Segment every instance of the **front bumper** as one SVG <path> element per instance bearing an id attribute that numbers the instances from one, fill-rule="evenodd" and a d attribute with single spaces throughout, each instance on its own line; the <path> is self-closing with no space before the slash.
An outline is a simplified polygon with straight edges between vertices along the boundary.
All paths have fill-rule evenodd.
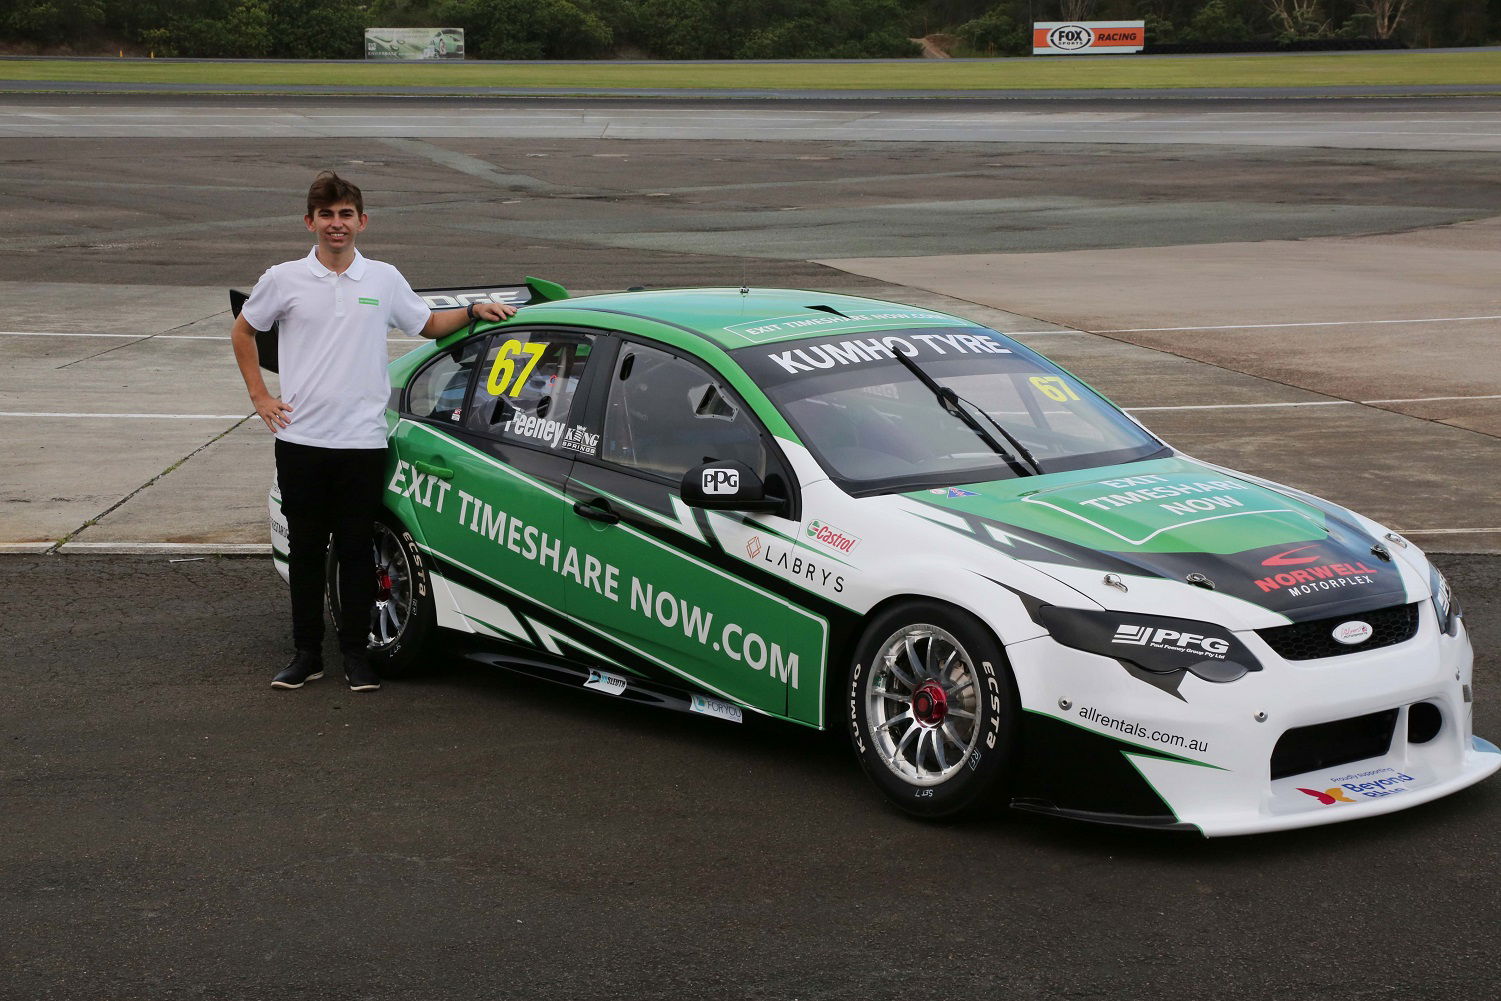
<path id="1" fill-rule="evenodd" d="M 1392 812 L 1445 796 L 1475 783 L 1501 768 L 1501 750 L 1472 734 L 1471 673 L 1473 653 L 1464 628 L 1455 636 L 1441 635 L 1432 606 L 1424 602 L 1416 635 L 1406 642 L 1374 650 L 1306 661 L 1284 661 L 1255 632 L 1237 633 L 1264 667 L 1232 683 L 1216 684 L 1186 675 L 1175 694 L 1132 675 L 1116 660 L 1064 647 L 1045 636 L 1007 647 L 1028 726 L 1024 728 L 1023 768 L 1017 784 L 1018 806 L 1090 820 L 1144 826 L 1196 828 L 1207 836 L 1237 835 L 1319 825 Z M 1393 712 L 1390 741 L 1350 751 L 1361 756 L 1273 778 L 1273 754 L 1286 731 Z M 1412 705 L 1431 702 L 1442 722 L 1430 740 L 1408 739 Z M 1331 752 L 1317 756 L 1320 763 L 1344 757 L 1336 741 Z"/>

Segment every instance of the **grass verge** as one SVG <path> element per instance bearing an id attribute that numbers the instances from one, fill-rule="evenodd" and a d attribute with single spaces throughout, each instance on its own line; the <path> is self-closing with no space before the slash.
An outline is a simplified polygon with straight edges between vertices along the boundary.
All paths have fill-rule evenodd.
<path id="1" fill-rule="evenodd" d="M 108 59 L 0 60 L 0 81 L 48 83 L 178 84 L 232 87 L 291 85 L 347 87 L 562 88 L 825 90 L 1171 89 L 1213 87 L 1242 88 L 1360 86 L 1501 86 L 1501 53 L 1385 51 L 1234 56 L 1170 56 L 1021 58 L 978 61 L 924 60 L 876 63 L 743 62 L 712 64 L 596 62 L 562 63 L 419 63 L 192 61 Z"/>

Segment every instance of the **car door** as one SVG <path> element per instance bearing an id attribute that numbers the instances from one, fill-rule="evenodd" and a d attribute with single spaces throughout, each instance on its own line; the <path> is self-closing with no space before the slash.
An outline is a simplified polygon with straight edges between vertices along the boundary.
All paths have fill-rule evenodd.
<path id="1" fill-rule="evenodd" d="M 412 377 L 404 419 L 393 436 L 398 460 L 387 489 L 411 504 L 410 512 L 434 560 L 434 569 L 449 584 L 460 627 L 556 653 L 557 613 L 563 602 L 565 484 L 572 458 L 569 416 L 593 351 L 595 335 L 590 331 L 549 327 L 506 327 L 445 352 L 456 361 L 436 360 Z M 455 389 L 461 369 L 468 381 L 462 393 Z"/>
<path id="2" fill-rule="evenodd" d="M 570 475 L 567 491 L 573 506 L 565 530 L 565 541 L 598 558 L 612 587 L 570 586 L 565 608 L 573 619 L 593 623 L 673 679 L 770 713 L 819 722 L 828 622 L 792 599 L 746 579 L 744 559 L 733 559 L 722 549 L 714 525 L 737 517 L 688 508 L 680 498 L 681 477 L 691 468 L 709 460 L 740 460 L 785 491 L 790 481 L 784 461 L 748 407 L 698 359 L 622 337 L 603 385 L 596 382 L 585 429 L 591 437 Z M 797 523 L 774 514 L 756 516 L 771 530 L 793 538 Z"/>

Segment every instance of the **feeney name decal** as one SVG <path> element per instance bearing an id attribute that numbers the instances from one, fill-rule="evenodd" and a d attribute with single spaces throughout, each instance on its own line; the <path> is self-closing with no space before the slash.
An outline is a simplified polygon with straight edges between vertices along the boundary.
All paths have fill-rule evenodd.
<path id="1" fill-rule="evenodd" d="M 936 334 L 858 338 L 803 346 L 777 352 L 768 352 L 766 357 L 789 374 L 830 369 L 840 366 L 863 364 L 875 361 L 894 359 L 897 349 L 910 358 L 926 352 L 936 356 L 976 354 L 1012 354 L 1010 350 L 992 339 L 971 334 Z M 922 348 L 913 345 L 913 341 L 919 342 Z"/>
<path id="2" fill-rule="evenodd" d="M 534 439 L 547 447 L 570 449 L 594 456 L 598 449 L 599 434 L 591 433 L 581 425 L 570 426 L 563 422 L 518 413 L 501 425 L 504 430 L 518 437 Z"/>
<path id="3" fill-rule="evenodd" d="M 563 422 L 518 413 L 502 425 L 505 430 L 519 437 L 536 439 L 550 447 L 555 448 L 559 446 L 568 430 L 568 426 Z"/>
<path id="4" fill-rule="evenodd" d="M 635 574 L 625 582 L 620 568 L 565 542 L 539 527 L 509 514 L 456 486 L 459 505 L 448 510 L 460 527 L 476 536 L 569 580 L 613 603 L 627 602 L 629 609 L 674 635 L 679 631 L 686 638 L 756 672 L 762 672 L 793 689 L 799 689 L 799 654 L 733 621 L 716 620 L 716 614 Z M 399 460 L 387 490 L 441 515 L 450 482 L 419 472 L 406 460 Z"/>

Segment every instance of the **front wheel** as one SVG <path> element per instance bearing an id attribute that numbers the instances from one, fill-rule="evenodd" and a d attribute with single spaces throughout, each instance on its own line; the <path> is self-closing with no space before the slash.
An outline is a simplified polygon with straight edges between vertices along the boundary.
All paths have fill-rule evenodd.
<path id="1" fill-rule="evenodd" d="M 371 610 L 368 654 L 372 666 L 380 676 L 394 678 L 409 674 L 419 662 L 424 644 L 433 631 L 435 616 L 431 585 L 422 553 L 411 533 L 387 512 L 382 511 L 375 523 L 373 540 L 376 578 L 376 597 Z M 330 546 L 327 600 L 335 623 L 340 621 L 337 561 Z"/>
<path id="2" fill-rule="evenodd" d="M 847 705 L 852 741 L 864 771 L 896 806 L 908 813 L 928 818 L 951 817 L 987 803 L 988 794 L 1000 786 L 1011 765 L 1016 727 L 1016 702 L 1001 646 L 980 622 L 959 610 L 934 602 L 913 602 L 888 610 L 869 625 L 858 647 L 850 670 Z"/>

